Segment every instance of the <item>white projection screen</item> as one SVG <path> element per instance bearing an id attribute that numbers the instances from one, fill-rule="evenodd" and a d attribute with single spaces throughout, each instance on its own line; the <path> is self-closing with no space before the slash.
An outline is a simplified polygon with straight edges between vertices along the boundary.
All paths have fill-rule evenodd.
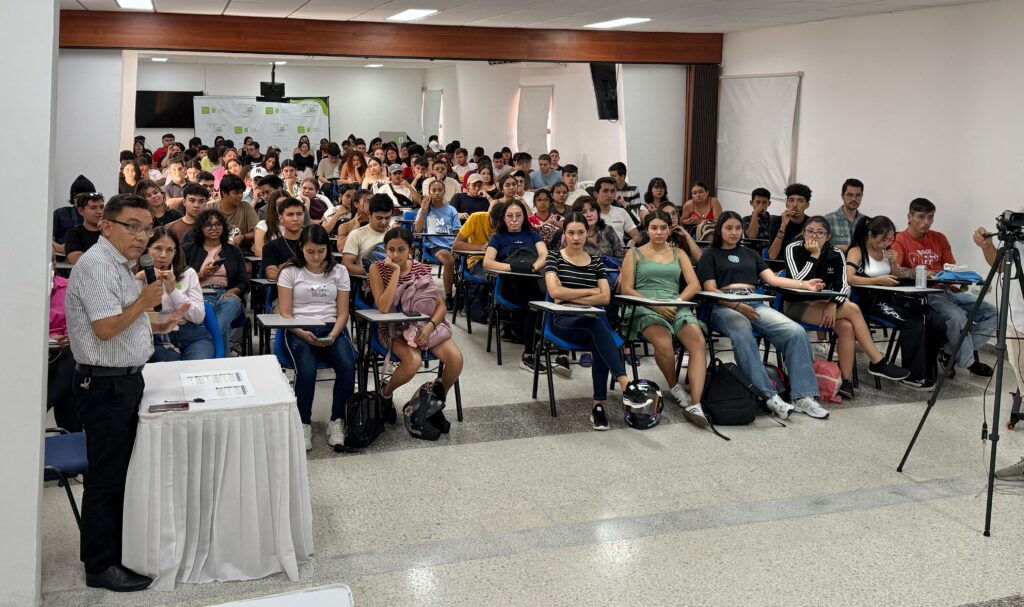
<path id="1" fill-rule="evenodd" d="M 721 78 L 717 151 L 717 192 L 723 206 L 740 206 L 750 201 L 750 191 L 760 186 L 770 190 L 774 198 L 782 199 L 784 190 L 793 177 L 795 161 L 795 121 L 802 73 L 794 74 L 739 76 L 727 76 Z"/>
<path id="2" fill-rule="evenodd" d="M 519 152 L 529 152 L 534 158 L 548 151 L 547 146 L 548 122 L 552 96 L 552 86 L 522 86 L 520 92 L 517 120 L 517 144 Z"/>

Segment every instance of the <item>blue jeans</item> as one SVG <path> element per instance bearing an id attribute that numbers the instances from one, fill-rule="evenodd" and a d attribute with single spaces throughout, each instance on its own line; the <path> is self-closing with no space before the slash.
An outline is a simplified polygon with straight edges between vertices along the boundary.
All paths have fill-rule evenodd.
<path id="1" fill-rule="evenodd" d="M 813 357 L 810 343 L 807 338 L 805 329 L 782 313 L 761 302 L 746 302 L 758 313 L 758 318 L 752 321 L 736 310 L 719 305 L 712 307 L 711 321 L 716 329 L 727 335 L 732 343 L 736 362 L 766 399 L 778 394 L 766 373 L 752 330 L 756 330 L 783 353 L 789 375 L 792 399 L 797 399 L 808 396 L 815 397 L 819 395 L 817 381 L 812 365 Z"/>
<path id="2" fill-rule="evenodd" d="M 960 332 L 966 324 L 968 314 L 978 298 L 970 293 L 944 291 L 942 293 L 929 295 L 928 302 L 930 309 L 945 325 L 947 343 L 946 349 L 949 353 L 956 344 Z M 996 308 L 987 302 L 983 302 L 973 325 L 971 332 L 964 341 L 959 351 L 955 354 L 957 366 L 967 367 L 974 363 L 974 353 L 990 340 L 994 333 L 998 313 Z"/>
<path id="3" fill-rule="evenodd" d="M 303 424 L 310 424 L 318 361 L 327 361 L 335 373 L 331 421 L 344 418 L 344 405 L 353 396 L 355 376 L 355 359 L 353 347 L 345 331 L 330 347 L 314 347 L 288 331 L 286 335 L 286 346 L 295 367 L 295 390 L 300 417 Z M 318 337 L 327 336 L 334 326 L 315 327 L 309 331 Z"/>
<path id="4" fill-rule="evenodd" d="M 607 379 L 609 371 L 617 378 L 626 375 L 624 363 L 615 341 L 613 331 L 604 317 L 573 316 L 555 315 L 552 321 L 552 330 L 556 336 L 574 344 L 590 349 L 594 354 L 591 371 L 593 390 L 593 401 L 604 401 L 607 397 Z"/>
<path id="5" fill-rule="evenodd" d="M 215 358 L 215 345 L 212 337 L 204 325 L 187 322 L 179 325 L 178 330 L 164 335 L 154 335 L 154 353 L 150 360 L 152 362 L 163 362 L 183 360 L 202 360 Z M 167 343 L 171 344 L 177 349 L 165 347 Z"/>
<path id="6" fill-rule="evenodd" d="M 215 292 L 204 296 L 205 301 L 209 302 L 214 307 L 214 311 L 220 328 L 222 341 L 225 353 L 229 352 L 231 343 L 230 338 L 232 324 L 237 318 L 241 317 L 244 311 L 244 305 L 241 299 L 230 297 L 221 297 L 226 289 L 214 289 Z"/>

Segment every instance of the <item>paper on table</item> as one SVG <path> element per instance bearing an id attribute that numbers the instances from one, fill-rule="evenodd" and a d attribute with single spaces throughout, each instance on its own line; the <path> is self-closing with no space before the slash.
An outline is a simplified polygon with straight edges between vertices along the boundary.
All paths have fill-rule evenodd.
<path id="1" fill-rule="evenodd" d="M 248 397 L 254 396 L 254 391 L 245 370 L 232 370 L 197 373 L 182 373 L 180 377 L 185 399 L 190 400 L 198 399 L 209 400 Z"/>

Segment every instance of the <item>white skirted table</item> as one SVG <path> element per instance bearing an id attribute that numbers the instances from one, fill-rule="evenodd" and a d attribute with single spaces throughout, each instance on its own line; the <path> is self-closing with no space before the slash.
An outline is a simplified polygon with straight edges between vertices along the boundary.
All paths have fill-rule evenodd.
<path id="1" fill-rule="evenodd" d="M 303 434 L 293 392 L 274 356 L 249 357 L 147 364 L 143 372 L 146 384 L 132 459 L 128 470 L 123 519 L 123 563 L 129 568 L 155 578 L 153 589 L 172 590 L 176 582 L 196 583 L 254 579 L 284 571 L 292 581 L 298 581 L 298 564 L 313 554 L 312 517 Z M 253 390 L 253 396 L 191 403 L 188 411 L 149 413 L 149 405 L 184 400 L 181 373 L 245 370 Z"/>

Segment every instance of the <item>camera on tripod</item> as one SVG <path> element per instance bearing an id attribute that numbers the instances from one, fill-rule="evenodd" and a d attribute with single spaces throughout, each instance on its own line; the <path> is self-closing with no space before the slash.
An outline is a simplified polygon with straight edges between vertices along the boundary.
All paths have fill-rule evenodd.
<path id="1" fill-rule="evenodd" d="M 997 230 L 1001 240 L 1007 240 L 1007 236 L 1012 236 L 1014 240 L 1024 241 L 1024 212 L 1013 212 L 1008 210 L 996 217 L 997 226 Z"/>

